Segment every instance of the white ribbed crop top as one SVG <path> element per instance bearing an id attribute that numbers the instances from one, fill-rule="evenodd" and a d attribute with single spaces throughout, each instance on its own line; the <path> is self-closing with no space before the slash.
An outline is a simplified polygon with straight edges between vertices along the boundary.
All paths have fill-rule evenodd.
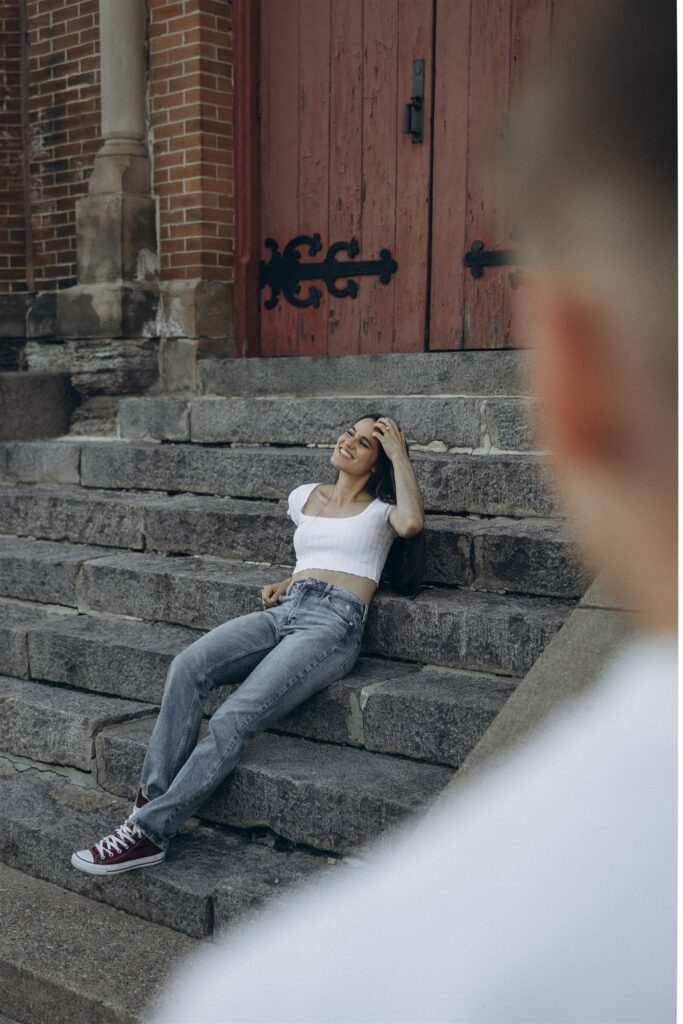
<path id="1" fill-rule="evenodd" d="M 294 533 L 293 542 L 297 559 L 294 573 L 307 569 L 326 569 L 350 573 L 369 578 L 378 583 L 392 542 L 398 535 L 389 519 L 390 510 L 396 506 L 376 498 L 357 515 L 348 517 L 315 516 L 302 513 L 302 509 L 317 483 L 306 483 L 295 488 L 288 496 L 288 514 L 297 527 Z"/>

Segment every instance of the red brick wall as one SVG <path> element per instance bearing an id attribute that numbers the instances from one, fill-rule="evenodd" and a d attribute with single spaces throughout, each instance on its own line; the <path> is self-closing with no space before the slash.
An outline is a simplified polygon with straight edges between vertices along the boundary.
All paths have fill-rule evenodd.
<path id="1" fill-rule="evenodd" d="M 232 0 L 148 0 L 150 65 L 149 98 L 155 193 L 160 207 L 160 264 L 162 277 L 232 280 L 234 226 L 232 128 Z M 76 284 L 75 202 L 85 193 L 100 139 L 98 0 L 28 0 L 30 180 L 35 290 L 42 291 Z M 19 78 L 19 33 L 18 0 L 0 0 L 1 60 L 0 75 L 0 291 L 26 289 L 26 279 Z"/>
<path id="2" fill-rule="evenodd" d="M 0 291 L 26 290 L 26 280 L 24 205 L 22 165 L 22 132 L 20 102 L 20 30 L 18 1 L 6 2 L 0 2 Z"/>
<path id="3" fill-rule="evenodd" d="M 160 269 L 162 278 L 194 278 L 232 280 L 234 223 L 234 192 L 232 134 L 232 6 L 230 0 L 149 0 L 150 89 L 150 112 L 154 149 L 154 189 L 160 205 Z"/>
<path id="4" fill-rule="evenodd" d="M 35 289 L 41 291 L 75 284 L 76 278 L 75 201 L 87 193 L 87 182 L 100 141 L 99 56 L 98 0 L 28 0 L 29 56 L 29 119 L 31 134 L 31 156 L 30 169 Z"/>

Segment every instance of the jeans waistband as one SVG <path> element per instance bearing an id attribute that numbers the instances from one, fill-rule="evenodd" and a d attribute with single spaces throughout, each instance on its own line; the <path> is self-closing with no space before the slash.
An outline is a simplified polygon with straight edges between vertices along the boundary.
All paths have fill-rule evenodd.
<path id="1" fill-rule="evenodd" d="M 302 589 L 319 590 L 321 598 L 329 593 L 334 592 L 355 604 L 364 613 L 369 608 L 368 604 L 364 600 L 354 593 L 329 582 L 310 577 L 309 578 L 296 580 L 290 584 L 285 592 L 288 594 L 296 589 Z"/>

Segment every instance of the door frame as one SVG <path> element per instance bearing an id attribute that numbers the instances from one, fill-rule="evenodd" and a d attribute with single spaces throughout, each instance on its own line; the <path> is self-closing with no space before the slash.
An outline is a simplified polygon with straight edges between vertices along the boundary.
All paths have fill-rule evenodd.
<path id="1" fill-rule="evenodd" d="M 260 0 L 233 0 L 234 69 L 233 136 L 235 184 L 234 208 L 235 238 L 233 299 L 234 352 L 236 357 L 252 357 L 260 355 L 260 322 L 258 304 L 258 279 L 260 259 L 260 221 L 259 196 L 260 167 L 259 124 L 257 114 L 260 56 Z"/>

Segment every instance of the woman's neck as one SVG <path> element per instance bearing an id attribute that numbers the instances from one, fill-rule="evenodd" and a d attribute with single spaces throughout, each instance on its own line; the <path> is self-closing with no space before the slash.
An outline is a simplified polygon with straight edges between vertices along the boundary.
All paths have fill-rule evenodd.
<path id="1" fill-rule="evenodd" d="M 362 501 L 363 497 L 368 495 L 366 488 L 366 484 L 369 476 L 360 481 L 355 478 L 347 477 L 346 474 L 341 474 L 337 481 L 331 485 L 331 493 L 330 500 L 334 502 L 337 507 L 342 508 L 356 504 Z"/>

